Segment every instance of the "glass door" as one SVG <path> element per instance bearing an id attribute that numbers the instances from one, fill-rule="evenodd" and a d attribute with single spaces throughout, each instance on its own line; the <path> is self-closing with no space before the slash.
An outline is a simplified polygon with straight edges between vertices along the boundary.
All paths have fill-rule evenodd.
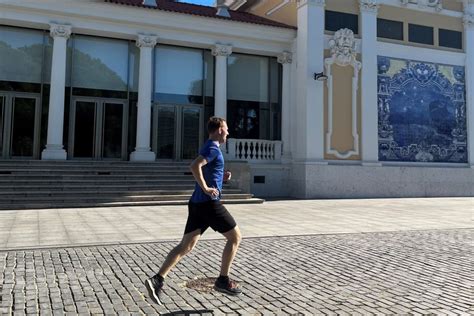
<path id="1" fill-rule="evenodd" d="M 120 159 L 126 155 L 126 145 L 124 142 L 126 139 L 126 131 L 124 122 L 124 118 L 128 116 L 125 112 L 126 108 L 124 103 L 116 102 L 104 102 L 102 106 L 102 129 L 103 131 L 101 141 L 101 154 L 104 159 Z"/>
<path id="2" fill-rule="evenodd" d="M 74 116 L 74 122 L 70 125 L 74 131 L 73 137 L 68 137 L 73 143 L 69 152 L 74 158 L 91 159 L 95 158 L 96 152 L 95 153 L 96 139 L 96 122 L 97 102 L 93 101 L 81 101 L 77 100 L 74 104 L 71 112 Z"/>
<path id="3" fill-rule="evenodd" d="M 119 101 L 96 99 L 76 98 L 73 103 L 70 120 L 70 133 L 69 140 L 71 149 L 68 153 L 70 158 L 99 160 L 106 159 L 125 160 L 127 155 L 126 150 L 126 143 L 127 123 L 124 118 L 128 115 L 125 101 Z"/>
<path id="4" fill-rule="evenodd" d="M 0 96 L 0 149 L 1 157 L 5 159 L 14 158 L 39 158 L 39 141 L 40 115 L 39 96 L 27 94 L 13 93 L 2 93 Z"/>
<path id="5" fill-rule="evenodd" d="M 34 157 L 35 130 L 36 124 L 37 100 L 33 98 L 21 97 L 14 97 L 13 100 L 12 134 L 11 141 L 11 155 L 15 157 Z"/>
<path id="6" fill-rule="evenodd" d="M 199 147 L 203 144 L 201 140 L 203 136 L 201 132 L 203 124 L 201 122 L 202 112 L 200 108 L 196 107 L 182 107 L 181 118 L 182 125 L 181 129 L 182 133 L 181 142 L 181 159 L 195 159 L 199 151 Z"/>
<path id="7" fill-rule="evenodd" d="M 203 108 L 198 106 L 170 105 L 154 105 L 154 111 L 152 137 L 153 141 L 153 150 L 156 154 L 157 159 L 164 159 L 181 160 L 194 159 L 198 154 L 199 148 L 202 144 L 204 135 L 203 127 Z"/>
<path id="8" fill-rule="evenodd" d="M 153 125 L 153 132 L 154 130 L 153 136 L 154 142 L 153 150 L 156 154 L 156 159 L 174 159 L 176 155 L 176 145 L 175 141 L 176 137 L 176 106 L 159 106 L 154 108 L 156 109 L 155 113 L 156 119 L 153 121 L 157 123 Z"/>

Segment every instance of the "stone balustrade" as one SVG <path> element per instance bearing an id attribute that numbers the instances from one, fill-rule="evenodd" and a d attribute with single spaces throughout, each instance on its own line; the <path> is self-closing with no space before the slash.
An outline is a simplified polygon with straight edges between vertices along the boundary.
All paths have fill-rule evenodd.
<path id="1" fill-rule="evenodd" d="M 282 148 L 282 141 L 275 141 L 255 139 L 239 139 L 229 138 L 226 144 L 222 144 L 222 150 L 225 160 L 230 161 L 246 161 L 254 163 L 277 163 L 281 162 Z"/>

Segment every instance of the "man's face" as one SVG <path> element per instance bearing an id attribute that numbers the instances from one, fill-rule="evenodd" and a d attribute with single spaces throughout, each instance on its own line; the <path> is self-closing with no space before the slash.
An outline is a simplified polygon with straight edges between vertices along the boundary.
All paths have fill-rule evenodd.
<path id="1" fill-rule="evenodd" d="M 228 131 L 228 127 L 226 123 L 227 122 L 223 122 L 222 126 L 220 127 L 218 131 L 219 135 L 219 143 L 222 144 L 226 142 L 227 138 L 228 134 L 229 135 Z"/>

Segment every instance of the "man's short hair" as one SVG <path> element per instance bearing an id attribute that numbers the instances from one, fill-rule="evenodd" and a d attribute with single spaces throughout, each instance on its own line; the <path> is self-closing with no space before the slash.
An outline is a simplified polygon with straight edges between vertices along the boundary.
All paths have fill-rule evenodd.
<path id="1" fill-rule="evenodd" d="M 213 116 L 214 117 L 210 117 L 208 122 L 207 125 L 207 129 L 209 134 L 213 133 L 221 127 L 222 127 L 224 122 L 225 122 L 225 119 L 219 117 Z"/>

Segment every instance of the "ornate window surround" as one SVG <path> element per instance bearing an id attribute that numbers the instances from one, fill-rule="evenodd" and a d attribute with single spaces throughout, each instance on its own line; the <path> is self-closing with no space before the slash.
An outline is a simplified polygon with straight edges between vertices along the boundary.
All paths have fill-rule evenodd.
<path id="1" fill-rule="evenodd" d="M 334 34 L 334 38 L 329 43 L 331 50 L 332 56 L 325 59 L 325 67 L 328 78 L 326 82 L 328 90 L 328 130 L 326 134 L 326 154 L 332 154 L 341 159 L 346 159 L 354 155 L 359 155 L 359 140 L 357 116 L 357 98 L 359 74 L 362 64 L 356 60 L 356 43 L 354 39 L 354 35 L 352 31 L 348 29 L 341 29 Z M 333 121 L 333 110 L 334 106 L 333 101 L 333 78 L 331 70 L 333 63 L 343 67 L 348 66 L 353 66 L 352 89 L 352 127 L 353 149 L 346 152 L 342 153 L 332 147 Z"/>

